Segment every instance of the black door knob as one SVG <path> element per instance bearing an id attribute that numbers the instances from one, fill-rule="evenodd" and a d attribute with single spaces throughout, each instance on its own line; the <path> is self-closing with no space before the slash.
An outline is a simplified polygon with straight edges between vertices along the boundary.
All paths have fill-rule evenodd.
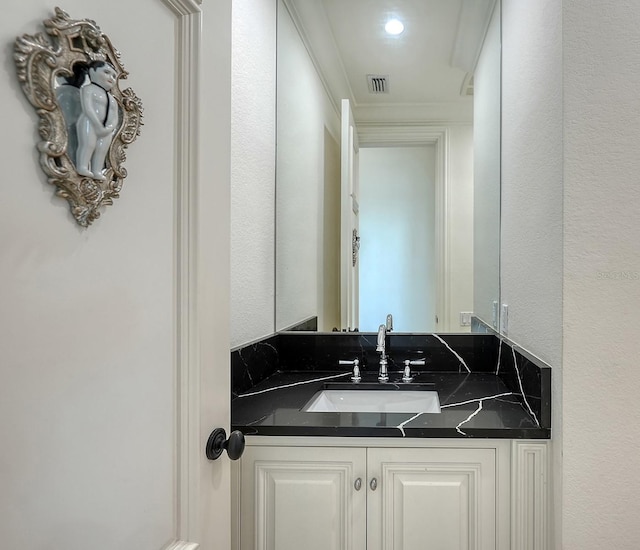
<path id="1" fill-rule="evenodd" d="M 242 456 L 245 446 L 245 441 L 243 433 L 238 430 L 232 432 L 227 440 L 226 435 L 226 431 L 222 428 L 217 428 L 209 436 L 206 446 L 206 457 L 211 460 L 216 460 L 226 448 L 230 460 L 237 460 Z"/>

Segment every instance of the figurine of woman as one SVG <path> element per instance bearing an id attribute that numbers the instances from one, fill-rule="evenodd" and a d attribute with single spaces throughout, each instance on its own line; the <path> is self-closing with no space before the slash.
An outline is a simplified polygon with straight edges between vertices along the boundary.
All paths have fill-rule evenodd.
<path id="1" fill-rule="evenodd" d="M 106 157 L 119 121 L 118 105 L 110 91 L 117 82 L 117 73 L 112 65 L 104 61 L 93 61 L 88 68 L 89 82 L 80 87 L 80 102 L 81 110 L 76 123 L 78 145 L 75 159 L 76 169 L 78 174 L 99 180 L 105 180 L 103 173 Z"/>

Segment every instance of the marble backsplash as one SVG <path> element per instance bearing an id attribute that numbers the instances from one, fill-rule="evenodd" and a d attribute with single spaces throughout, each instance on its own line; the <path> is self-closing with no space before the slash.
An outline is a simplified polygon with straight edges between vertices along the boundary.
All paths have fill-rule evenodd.
<path id="1" fill-rule="evenodd" d="M 412 371 L 446 372 L 451 373 L 495 373 L 521 401 L 523 406 L 541 427 L 551 427 L 551 368 L 512 343 L 493 334 L 423 334 L 389 333 L 387 339 L 387 352 L 389 359 L 389 372 L 401 371 L 405 360 L 425 359 L 425 366 L 412 366 Z M 278 372 L 293 371 L 333 372 L 350 370 L 349 366 L 340 365 L 337 361 L 359 359 L 362 372 L 377 372 L 379 355 L 376 351 L 377 333 L 347 333 L 283 332 L 231 351 L 232 398 L 247 391 L 253 386 Z"/>

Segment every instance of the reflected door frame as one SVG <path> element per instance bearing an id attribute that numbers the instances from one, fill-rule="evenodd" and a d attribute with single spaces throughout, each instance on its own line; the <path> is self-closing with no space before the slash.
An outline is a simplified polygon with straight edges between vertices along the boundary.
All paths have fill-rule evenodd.
<path id="1" fill-rule="evenodd" d="M 359 133 L 355 123 L 349 99 L 343 99 L 341 105 L 341 218 L 340 289 L 341 327 L 350 331 L 358 328 L 359 312 L 359 264 L 354 246 L 354 235 L 359 234 L 359 208 L 358 204 L 359 184 Z"/>

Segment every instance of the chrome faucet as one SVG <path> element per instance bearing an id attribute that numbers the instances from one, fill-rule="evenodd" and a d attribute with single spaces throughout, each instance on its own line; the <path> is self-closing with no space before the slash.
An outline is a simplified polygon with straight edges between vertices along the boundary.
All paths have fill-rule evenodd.
<path id="1" fill-rule="evenodd" d="M 357 383 L 361 381 L 361 377 L 359 365 L 359 361 L 357 358 L 353 360 L 339 360 L 338 363 L 340 365 L 353 365 L 353 373 L 351 377 L 351 382 Z"/>
<path id="2" fill-rule="evenodd" d="M 387 329 L 386 325 L 381 324 L 378 331 L 376 351 L 381 353 L 379 367 L 379 373 L 378 380 L 381 382 L 385 382 L 389 380 L 387 365 L 386 344 L 386 337 Z"/>

